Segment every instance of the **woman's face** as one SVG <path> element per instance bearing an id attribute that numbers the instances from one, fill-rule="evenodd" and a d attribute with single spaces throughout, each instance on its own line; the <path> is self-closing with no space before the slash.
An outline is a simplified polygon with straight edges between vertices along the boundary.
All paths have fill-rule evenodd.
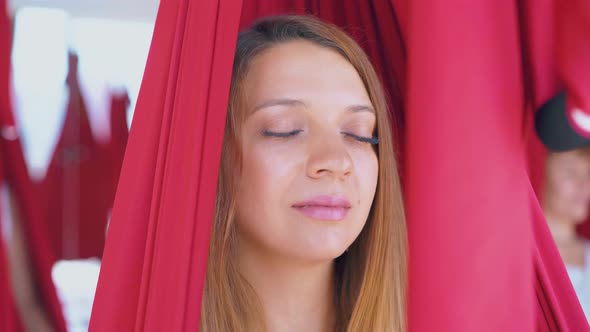
<path id="1" fill-rule="evenodd" d="M 586 153 L 579 151 L 569 151 L 571 152 L 551 153 L 547 160 L 545 194 L 543 200 L 544 210 L 549 214 L 549 218 L 557 218 L 575 223 L 583 222 L 588 215 L 588 209 L 590 202 L 590 156 Z"/>
<path id="2" fill-rule="evenodd" d="M 352 65 L 336 52 L 305 41 L 290 41 L 266 50 L 254 59 L 244 80 L 245 109 L 238 111 L 247 113 L 241 130 L 241 142 L 243 165 L 237 180 L 237 226 L 240 252 L 275 258 L 286 258 L 303 262 L 331 260 L 341 255 L 355 240 L 365 224 L 374 198 L 378 177 L 378 159 L 372 143 L 377 117 L 360 77 Z"/>

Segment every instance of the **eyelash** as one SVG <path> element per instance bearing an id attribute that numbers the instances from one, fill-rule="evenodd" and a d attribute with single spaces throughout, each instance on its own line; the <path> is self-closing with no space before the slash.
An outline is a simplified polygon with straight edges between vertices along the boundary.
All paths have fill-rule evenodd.
<path id="1" fill-rule="evenodd" d="M 267 137 L 286 138 L 292 137 L 304 131 L 302 130 L 296 130 L 288 132 L 272 132 L 265 129 L 262 134 Z M 351 133 L 343 132 L 342 134 L 363 143 L 368 143 L 372 145 L 376 145 L 380 142 L 378 137 L 365 137 L 356 135 Z"/>
<path id="2" fill-rule="evenodd" d="M 367 137 L 355 135 L 351 133 L 346 133 L 345 131 L 344 135 L 354 139 L 360 142 L 368 143 L 372 145 L 377 145 L 379 142 L 379 138 L 377 137 Z"/>
<path id="3" fill-rule="evenodd" d="M 286 138 L 291 137 L 296 135 L 303 131 L 304 130 L 296 130 L 288 132 L 273 132 L 266 130 L 264 130 L 262 134 L 265 136 L 269 137 Z"/>

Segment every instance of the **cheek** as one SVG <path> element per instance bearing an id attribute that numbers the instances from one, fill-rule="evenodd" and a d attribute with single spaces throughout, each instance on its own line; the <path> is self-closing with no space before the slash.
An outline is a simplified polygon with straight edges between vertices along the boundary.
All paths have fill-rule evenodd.
<path id="1" fill-rule="evenodd" d="M 569 199 L 575 192 L 575 183 L 572 183 L 571 179 L 566 176 L 551 176 L 547 179 L 546 188 L 546 193 L 550 196 L 552 200 L 565 200 Z"/>
<path id="2" fill-rule="evenodd" d="M 556 193 L 561 199 L 569 201 L 576 201 L 580 199 L 580 194 L 583 195 L 584 191 L 583 189 L 577 181 L 573 179 L 564 179 L 560 182 L 556 183 L 555 187 L 557 188 Z"/>
<path id="3" fill-rule="evenodd" d="M 250 220 L 257 220 L 263 223 L 268 219 L 273 219 L 273 206 L 278 206 L 287 193 L 295 175 L 296 175 L 297 165 L 295 153 L 288 153 L 273 151 L 269 151 L 268 147 L 260 146 L 255 146 L 244 150 L 242 170 L 238 180 L 238 191 L 236 194 L 238 213 L 239 219 Z"/>
<path id="4" fill-rule="evenodd" d="M 357 175 L 357 181 L 359 188 L 360 199 L 362 203 L 371 205 L 374 198 L 376 188 L 378 180 L 379 166 L 377 155 L 371 152 L 365 152 L 357 154 L 353 153 L 352 155 L 355 165 L 355 171 Z"/>
<path id="5" fill-rule="evenodd" d="M 588 202 L 588 198 L 583 187 L 576 181 L 566 177 L 555 179 L 548 184 L 546 202 L 550 208 L 559 213 L 568 215 L 573 214 L 585 214 L 586 212 Z M 574 216 L 577 218 L 580 216 Z"/>
<path id="6" fill-rule="evenodd" d="M 557 194 L 564 199 L 570 200 L 575 198 L 576 191 L 576 187 L 574 183 L 570 183 L 572 182 L 566 180 L 561 183 L 558 184 L 557 189 L 558 187 Z"/>

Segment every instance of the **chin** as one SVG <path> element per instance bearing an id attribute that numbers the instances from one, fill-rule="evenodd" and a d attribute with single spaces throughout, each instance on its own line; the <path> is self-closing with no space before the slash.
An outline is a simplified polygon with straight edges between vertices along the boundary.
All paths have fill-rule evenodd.
<path id="1" fill-rule="evenodd" d="M 325 246 L 321 248 L 309 248 L 313 250 L 308 251 L 304 258 L 306 260 L 316 262 L 323 262 L 330 261 L 334 260 L 342 255 L 346 251 L 347 247 L 343 246 L 333 247 L 329 247 Z"/>

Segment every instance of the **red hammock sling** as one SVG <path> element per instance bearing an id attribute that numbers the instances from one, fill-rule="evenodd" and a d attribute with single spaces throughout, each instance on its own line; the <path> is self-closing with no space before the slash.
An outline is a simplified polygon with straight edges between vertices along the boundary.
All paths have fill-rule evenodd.
<path id="1" fill-rule="evenodd" d="M 363 27 L 368 40 L 360 40 L 381 71 L 392 99 L 393 111 L 400 112 L 400 96 L 405 97 L 405 176 L 410 248 L 409 331 L 525 331 L 585 331 L 589 329 L 538 209 L 525 168 L 524 125 L 526 117 L 522 50 L 522 10 L 514 1 L 447 2 L 427 1 L 245 1 L 242 15 L 239 1 L 215 1 L 162 0 L 119 185 L 91 322 L 91 331 L 198 331 L 201 298 L 232 60 L 241 13 L 244 26 L 259 16 L 289 12 L 310 12 L 346 28 Z"/>

